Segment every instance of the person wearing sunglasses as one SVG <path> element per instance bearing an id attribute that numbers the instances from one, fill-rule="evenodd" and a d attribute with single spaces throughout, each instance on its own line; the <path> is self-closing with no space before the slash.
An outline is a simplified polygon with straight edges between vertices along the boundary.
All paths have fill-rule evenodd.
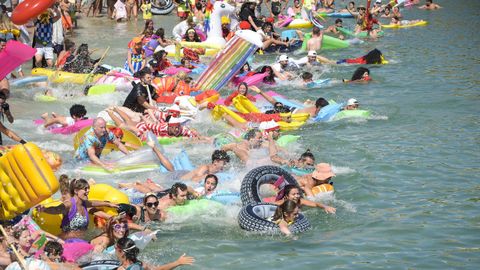
<path id="1" fill-rule="evenodd" d="M 157 195 L 154 193 L 146 193 L 143 200 L 143 205 L 135 205 L 137 215 L 132 219 L 136 222 L 146 223 L 147 222 L 157 222 L 164 221 L 166 216 L 162 210 L 158 208 L 159 202 Z"/>
<path id="2" fill-rule="evenodd" d="M 125 215 L 119 215 L 110 218 L 107 223 L 107 225 L 104 232 L 98 236 L 92 239 L 90 242 L 94 247 L 94 252 L 98 253 L 102 252 L 109 247 L 116 244 L 118 240 L 129 235 L 129 227 Z"/>
<path id="3" fill-rule="evenodd" d="M 118 240 L 118 241 L 115 245 L 115 254 L 119 260 L 121 264 L 117 269 L 120 270 L 132 270 L 155 269 L 173 269 L 179 266 L 184 265 L 191 265 L 194 263 L 195 259 L 184 254 L 175 261 L 170 263 L 158 266 L 149 265 L 139 260 L 138 256 L 140 252 L 134 241 L 126 237 L 123 238 Z"/>
<path id="4" fill-rule="evenodd" d="M 90 201 L 88 198 L 90 187 L 89 183 L 84 179 L 73 179 L 70 184 L 70 200 L 64 201 L 59 206 L 45 207 L 40 205 L 36 207 L 38 212 L 44 212 L 50 214 L 62 214 L 63 216 L 61 225 L 62 231 L 60 238 L 65 239 L 78 238 L 83 239 L 88 228 L 89 220 L 89 209 L 97 207 L 106 207 L 117 208 L 116 204 L 104 201 Z"/>

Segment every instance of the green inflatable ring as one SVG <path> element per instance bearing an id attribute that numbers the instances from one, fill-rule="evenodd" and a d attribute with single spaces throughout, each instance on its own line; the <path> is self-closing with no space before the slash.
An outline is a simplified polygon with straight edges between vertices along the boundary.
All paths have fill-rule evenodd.
<path id="1" fill-rule="evenodd" d="M 370 117 L 371 113 L 370 111 L 366 110 L 343 110 L 339 112 L 334 116 L 333 120 L 338 120 L 348 118 L 366 118 Z"/>
<path id="2" fill-rule="evenodd" d="M 327 35 L 323 35 L 322 44 L 322 50 L 326 50 L 339 49 L 346 48 L 350 46 L 349 42 L 332 37 Z M 304 38 L 304 39 L 301 50 L 306 51 L 307 44 L 308 40 L 312 37 L 312 33 L 305 33 Z"/>
<path id="3" fill-rule="evenodd" d="M 347 36 L 362 38 L 367 38 L 369 37 L 367 32 L 361 32 L 358 34 L 356 34 L 352 31 L 348 29 L 341 27 L 337 27 L 337 30 L 343 34 Z M 380 37 L 384 35 L 384 31 L 380 31 L 378 34 L 379 38 Z"/>
<path id="4" fill-rule="evenodd" d="M 189 200 L 183 205 L 179 205 L 167 208 L 167 212 L 171 214 L 178 215 L 189 215 L 197 213 L 211 213 L 212 209 L 216 209 L 223 208 L 223 204 L 220 204 L 222 203 L 211 200 L 205 199 L 202 199 L 198 200 Z"/>

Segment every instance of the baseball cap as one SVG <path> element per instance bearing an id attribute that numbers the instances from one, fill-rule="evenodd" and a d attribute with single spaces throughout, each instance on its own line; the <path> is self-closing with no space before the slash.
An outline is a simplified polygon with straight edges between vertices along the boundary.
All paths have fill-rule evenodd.
<path id="1" fill-rule="evenodd" d="M 277 62 L 286 61 L 290 60 L 289 59 L 287 55 L 284 54 L 279 57 Z"/>
<path id="2" fill-rule="evenodd" d="M 311 50 L 309 51 L 308 52 L 308 56 L 317 56 L 317 55 L 316 51 L 312 50 Z"/>
<path id="3" fill-rule="evenodd" d="M 356 105 L 360 103 L 355 99 L 353 98 L 350 98 L 349 100 L 348 98 L 347 105 L 347 106 Z"/>

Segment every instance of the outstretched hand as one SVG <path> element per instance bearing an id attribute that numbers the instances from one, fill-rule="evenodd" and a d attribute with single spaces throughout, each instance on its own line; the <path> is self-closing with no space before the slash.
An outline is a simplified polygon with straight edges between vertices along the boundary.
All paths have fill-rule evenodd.
<path id="1" fill-rule="evenodd" d="M 179 264 L 177 265 L 192 265 L 195 261 L 194 257 L 186 256 L 186 253 L 183 254 L 183 255 L 178 258 L 176 262 Z"/>

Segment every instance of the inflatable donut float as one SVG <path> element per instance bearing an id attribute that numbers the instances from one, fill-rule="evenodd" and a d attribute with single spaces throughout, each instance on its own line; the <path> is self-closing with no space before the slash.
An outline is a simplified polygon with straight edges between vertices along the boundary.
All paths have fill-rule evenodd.
<path id="1" fill-rule="evenodd" d="M 242 182 L 240 191 L 242 204 L 244 206 L 251 204 L 261 203 L 265 200 L 259 193 L 260 186 L 266 184 L 274 184 L 280 177 L 284 177 L 285 184 L 289 184 L 299 186 L 297 182 L 293 176 L 288 172 L 280 167 L 274 166 L 262 166 L 254 169 L 247 173 Z"/>
<path id="2" fill-rule="evenodd" d="M 261 232 L 265 232 L 277 234 L 281 233 L 278 225 L 268 219 L 273 216 L 277 207 L 276 205 L 264 203 L 260 203 L 258 204 L 251 204 L 243 207 L 240 212 L 238 217 L 238 221 L 241 228 L 248 231 Z M 300 212 L 299 215 L 293 224 L 289 225 L 289 229 L 293 234 L 304 232 L 310 229 L 311 225 L 305 216 Z"/>

